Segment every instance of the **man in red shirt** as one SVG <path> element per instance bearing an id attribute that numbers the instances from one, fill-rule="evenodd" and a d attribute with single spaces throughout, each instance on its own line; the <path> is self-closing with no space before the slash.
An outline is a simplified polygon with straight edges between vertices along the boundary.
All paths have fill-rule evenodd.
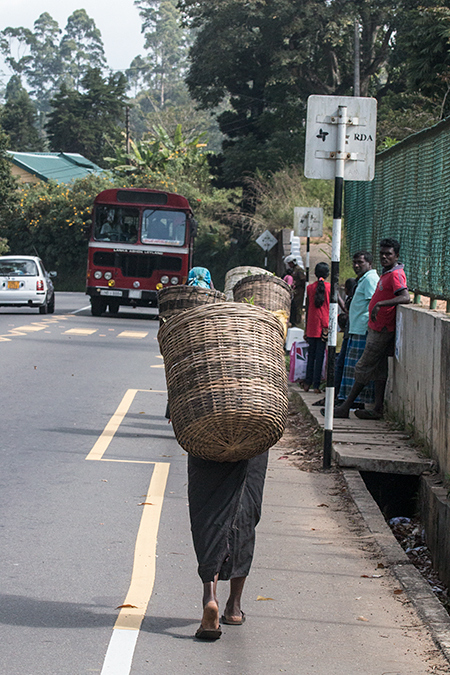
<path id="1" fill-rule="evenodd" d="M 341 406 L 334 408 L 334 417 L 347 419 L 353 403 L 362 390 L 371 380 L 375 380 L 375 404 L 373 410 L 356 410 L 355 415 L 361 419 L 380 419 L 383 414 L 383 405 L 385 389 L 388 375 L 388 357 L 394 354 L 395 336 L 396 308 L 398 304 L 408 304 L 410 300 L 406 279 L 402 264 L 398 263 L 400 247 L 399 241 L 387 237 L 380 242 L 380 260 L 383 270 L 374 294 L 369 305 L 369 313 L 368 332 L 365 349 L 355 368 L 355 382 L 345 402 Z"/>

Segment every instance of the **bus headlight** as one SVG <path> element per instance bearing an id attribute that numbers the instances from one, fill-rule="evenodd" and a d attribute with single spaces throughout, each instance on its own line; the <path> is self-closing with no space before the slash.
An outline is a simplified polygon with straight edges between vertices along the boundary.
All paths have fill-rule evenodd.
<path id="1" fill-rule="evenodd" d="M 173 285 L 177 285 L 179 282 L 179 278 L 177 277 L 172 277 L 170 280 L 171 284 Z"/>
<path id="2" fill-rule="evenodd" d="M 163 275 L 161 278 L 161 283 L 166 284 L 170 283 L 169 282 L 169 277 L 167 275 Z"/>
<path id="3" fill-rule="evenodd" d="M 106 272 L 104 273 L 104 277 L 106 280 L 110 280 L 112 277 L 112 273 L 110 272 Z"/>
<path id="4" fill-rule="evenodd" d="M 163 285 L 162 283 L 158 283 L 157 285 L 156 283 L 156 290 L 158 290 L 158 291 L 162 289 L 163 289 Z"/>
<path id="5" fill-rule="evenodd" d="M 108 286 L 110 287 L 114 287 L 115 285 L 115 281 L 112 279 L 111 278 L 108 282 Z"/>
<path id="6" fill-rule="evenodd" d="M 102 272 L 100 270 L 96 270 L 98 271 L 95 271 L 93 276 L 94 276 L 95 280 L 96 278 L 97 280 L 102 278 Z"/>

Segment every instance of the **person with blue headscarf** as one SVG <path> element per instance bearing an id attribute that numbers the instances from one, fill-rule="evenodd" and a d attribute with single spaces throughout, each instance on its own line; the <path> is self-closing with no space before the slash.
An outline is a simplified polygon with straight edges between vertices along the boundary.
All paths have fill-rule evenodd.
<path id="1" fill-rule="evenodd" d="M 232 462 L 217 462 L 188 455 L 188 493 L 189 513 L 193 542 L 198 564 L 198 573 L 203 584 L 203 612 L 200 626 L 194 635 L 198 640 L 216 641 L 222 634 L 220 623 L 239 626 L 245 622 L 245 614 L 241 608 L 241 597 L 252 562 L 255 543 L 255 529 L 261 515 L 262 498 L 268 459 L 268 451 L 251 459 Z M 189 271 L 187 285 L 214 289 L 209 270 L 203 267 L 194 267 Z M 220 618 L 216 594 L 216 587 L 219 580 L 230 581 L 229 596 Z M 169 410 L 165 416 L 171 416 Z"/>
<path id="2" fill-rule="evenodd" d="M 214 288 L 210 273 L 208 269 L 203 267 L 194 267 L 189 271 L 187 285 L 190 286 L 195 286 L 203 288 Z"/>

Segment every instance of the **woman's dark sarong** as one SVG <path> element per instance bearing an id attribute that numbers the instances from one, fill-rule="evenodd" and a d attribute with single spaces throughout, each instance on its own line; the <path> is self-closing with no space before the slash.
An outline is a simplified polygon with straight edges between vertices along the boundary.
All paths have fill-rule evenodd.
<path id="1" fill-rule="evenodd" d="M 247 576 L 252 562 L 255 540 L 255 528 L 260 519 L 263 491 L 268 459 L 268 451 L 249 460 L 243 460 L 236 462 L 215 462 L 188 456 L 188 494 L 192 536 L 198 563 L 198 573 L 204 583 L 213 581 L 216 574 L 223 580 Z"/>

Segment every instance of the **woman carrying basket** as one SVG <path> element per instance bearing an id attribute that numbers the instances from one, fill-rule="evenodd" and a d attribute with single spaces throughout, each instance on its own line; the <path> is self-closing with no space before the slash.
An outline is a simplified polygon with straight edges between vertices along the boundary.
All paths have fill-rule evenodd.
<path id="1" fill-rule="evenodd" d="M 241 596 L 252 562 L 255 540 L 255 528 L 260 519 L 263 491 L 268 459 L 268 451 L 251 459 L 232 462 L 215 462 L 188 455 L 188 489 L 189 511 L 193 541 L 198 563 L 198 572 L 203 584 L 203 612 L 201 624 L 195 635 L 200 640 L 215 640 L 221 637 L 220 621 L 228 625 L 242 625 L 246 619 L 241 607 Z M 230 580 L 230 592 L 221 619 L 216 590 L 218 580 Z M 202 280 L 209 278 L 210 288 L 212 284 L 208 270 L 200 267 Z M 194 267 L 189 274 L 189 279 L 196 276 Z"/>

